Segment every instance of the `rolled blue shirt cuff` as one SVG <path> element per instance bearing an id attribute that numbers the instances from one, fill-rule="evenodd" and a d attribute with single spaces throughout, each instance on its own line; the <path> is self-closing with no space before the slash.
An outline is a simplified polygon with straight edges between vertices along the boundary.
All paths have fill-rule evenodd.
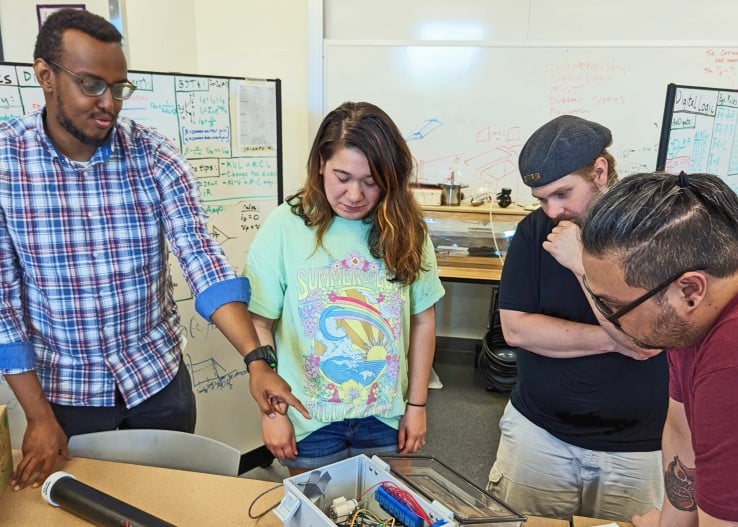
<path id="1" fill-rule="evenodd" d="M 239 301 L 247 304 L 250 300 L 250 283 L 247 277 L 238 277 L 214 284 L 198 295 L 195 301 L 195 308 L 198 313 L 209 322 L 213 313 L 224 304 Z"/>
<path id="2" fill-rule="evenodd" d="M 4 374 L 14 374 L 32 370 L 35 368 L 36 357 L 30 340 L 24 342 L 20 342 L 5 344 L 0 344 L 0 372 Z"/>

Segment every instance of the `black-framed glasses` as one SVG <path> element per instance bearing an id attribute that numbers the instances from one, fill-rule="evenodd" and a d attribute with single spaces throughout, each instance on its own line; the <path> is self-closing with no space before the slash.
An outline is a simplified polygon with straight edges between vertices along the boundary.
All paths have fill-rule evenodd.
<path id="1" fill-rule="evenodd" d="M 121 101 L 127 100 L 136 91 L 136 86 L 129 81 L 119 82 L 108 84 L 102 79 L 98 77 L 90 75 L 78 74 L 53 61 L 47 61 L 54 66 L 63 71 L 75 79 L 78 83 L 83 94 L 92 97 L 98 97 L 104 94 L 107 89 L 110 88 L 113 99 Z"/>
<path id="2" fill-rule="evenodd" d="M 705 266 L 693 267 L 675 274 L 670 277 L 625 306 L 615 311 L 609 306 L 605 302 L 602 298 L 594 294 L 590 288 L 585 275 L 583 278 L 583 284 L 587 292 L 593 300 L 595 306 L 605 319 L 620 329 L 620 325 L 617 320 L 668 287 L 672 283 L 685 273 L 689 272 L 705 270 Z"/>

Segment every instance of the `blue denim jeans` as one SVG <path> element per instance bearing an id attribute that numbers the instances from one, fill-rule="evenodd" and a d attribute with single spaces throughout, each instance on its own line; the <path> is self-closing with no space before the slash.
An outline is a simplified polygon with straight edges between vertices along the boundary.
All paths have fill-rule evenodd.
<path id="1" fill-rule="evenodd" d="M 312 433 L 296 444 L 299 454 L 295 460 L 286 459 L 279 462 L 286 467 L 304 469 L 314 469 L 351 457 L 361 454 L 369 455 L 387 453 L 398 454 L 398 431 L 373 417 L 357 419 L 347 419 L 329 424 Z"/>

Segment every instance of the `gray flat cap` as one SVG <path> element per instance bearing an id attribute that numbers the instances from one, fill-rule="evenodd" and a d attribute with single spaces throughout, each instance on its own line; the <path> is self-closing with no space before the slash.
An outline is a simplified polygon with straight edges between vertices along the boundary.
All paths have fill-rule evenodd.
<path id="1" fill-rule="evenodd" d="M 531 187 L 540 187 L 574 172 L 590 163 L 606 148 L 611 144 L 612 137 L 609 129 L 595 122 L 589 121 L 576 116 L 562 115 L 546 123 L 533 133 L 522 149 L 519 158 L 519 169 L 524 183 Z"/>

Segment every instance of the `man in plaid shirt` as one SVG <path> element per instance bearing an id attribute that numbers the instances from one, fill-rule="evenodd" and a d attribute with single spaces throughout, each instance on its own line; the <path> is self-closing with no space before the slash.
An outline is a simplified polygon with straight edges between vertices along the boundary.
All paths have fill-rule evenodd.
<path id="1" fill-rule="evenodd" d="M 60 10 L 49 17 L 39 32 L 34 53 L 34 70 L 46 98 L 44 110 L 0 124 L 0 368 L 25 412 L 28 423 L 23 442 L 23 457 L 10 484 L 17 490 L 29 485 L 38 486 L 53 469 L 58 455 L 65 455 L 69 435 L 120 428 L 164 428 L 194 432 L 196 413 L 190 378 L 181 358 L 185 339 L 173 295 L 165 240 L 179 261 L 199 314 L 216 325 L 243 356 L 249 356 L 250 390 L 264 413 L 285 412 L 289 403 L 308 414 L 273 368 L 275 364 L 265 358 L 247 310 L 250 292 L 248 279 L 238 277 L 209 233 L 192 170 L 181 154 L 158 133 L 119 116 L 122 104 L 136 89 L 128 80 L 120 33 L 105 19 L 85 11 Z"/>

